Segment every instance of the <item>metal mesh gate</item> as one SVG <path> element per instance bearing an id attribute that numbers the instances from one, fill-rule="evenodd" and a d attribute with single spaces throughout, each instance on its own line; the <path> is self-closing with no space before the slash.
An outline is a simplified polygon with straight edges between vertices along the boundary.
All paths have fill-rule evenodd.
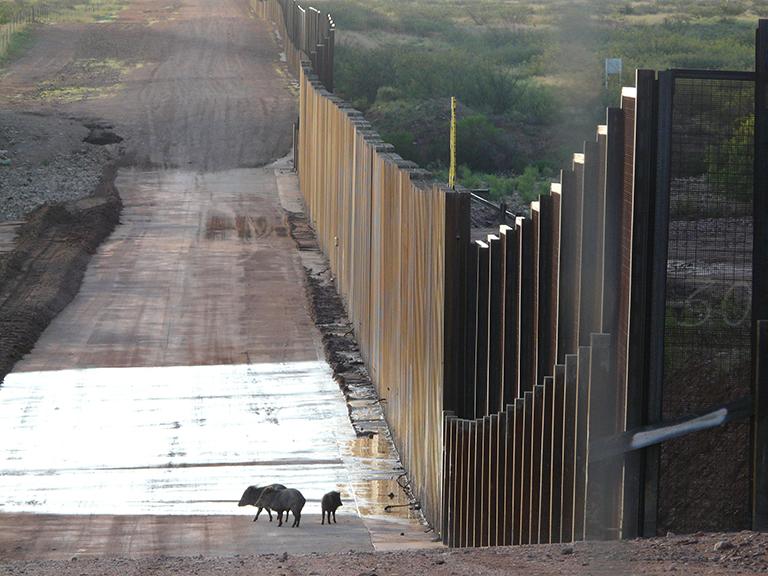
<path id="1" fill-rule="evenodd" d="M 666 296 L 664 332 L 664 367 L 662 419 L 671 420 L 750 395 L 751 335 L 754 136 L 754 77 L 746 73 L 673 71 L 668 93 L 661 92 L 660 98 L 671 98 L 667 168 L 669 209 Z M 750 528 L 750 423 L 742 421 L 666 443 L 661 448 L 658 511 L 659 532 Z"/>

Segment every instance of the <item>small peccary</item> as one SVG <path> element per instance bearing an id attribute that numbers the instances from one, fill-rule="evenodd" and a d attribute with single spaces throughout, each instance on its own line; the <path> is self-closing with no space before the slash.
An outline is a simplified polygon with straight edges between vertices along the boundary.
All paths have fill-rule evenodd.
<path id="1" fill-rule="evenodd" d="M 241 507 L 249 505 L 258 506 L 257 502 L 259 499 L 264 489 L 268 487 L 277 490 L 284 490 L 286 487 L 280 484 L 272 484 L 264 487 L 250 486 L 246 489 L 241 498 L 238 505 Z M 259 506 L 255 517 L 253 521 L 257 521 L 262 509 L 266 508 L 267 514 L 268 512 L 270 523 L 272 520 L 271 508 Z"/>
<path id="2" fill-rule="evenodd" d="M 336 511 L 342 504 L 340 497 L 340 492 L 336 491 L 331 491 L 323 496 L 321 503 L 322 509 L 322 520 L 321 524 L 325 524 L 326 512 L 328 516 L 328 523 L 330 526 L 331 520 L 331 515 L 333 515 L 333 522 L 336 523 L 336 516 L 335 518 Z"/>
<path id="3" fill-rule="evenodd" d="M 286 521 L 288 517 L 287 511 L 293 512 L 294 520 L 292 527 L 298 527 L 300 523 L 301 515 L 302 510 L 306 501 L 302 494 L 297 489 L 287 488 L 280 491 L 268 486 L 263 489 L 263 492 L 255 505 L 273 510 L 278 514 L 279 527 L 283 525 L 282 515 L 285 510 L 286 514 Z"/>

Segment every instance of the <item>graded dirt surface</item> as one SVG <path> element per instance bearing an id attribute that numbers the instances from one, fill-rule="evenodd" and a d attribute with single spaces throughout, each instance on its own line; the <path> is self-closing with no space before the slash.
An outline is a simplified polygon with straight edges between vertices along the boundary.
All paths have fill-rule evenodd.
<path id="1" fill-rule="evenodd" d="M 26 53 L 0 72 L 0 144 L 9 150 L 12 165 L 0 170 L 0 219 L 24 220 L 26 211 L 44 202 L 74 200 L 90 195 L 109 159 L 116 158 L 121 165 L 149 168 L 180 167 L 197 172 L 264 165 L 288 153 L 296 107 L 295 93 L 280 61 L 279 48 L 270 25 L 253 17 L 247 0 L 173 2 L 162 5 L 146 0 L 127 2 L 117 21 L 100 23 L 40 24 L 32 28 L 32 43 Z M 45 259 L 27 260 L 14 256 L 19 268 L 51 277 L 44 289 L 56 294 L 57 306 L 50 306 L 51 298 L 36 298 L 42 287 L 16 284 L 14 298 L 31 307 L 45 308 L 44 321 L 35 320 L 34 329 L 15 319 L 29 314 L 4 311 L 14 326 L 1 332 L 21 335 L 6 350 L 8 360 L 0 368 L 0 378 L 21 354 L 26 352 L 53 315 L 72 298 L 92 251 L 112 228 L 97 227 L 98 218 L 87 236 L 98 240 L 81 245 L 76 255 L 66 256 L 66 230 L 37 246 L 25 248 L 24 257 L 45 251 Z M 103 148 L 82 142 L 91 125 L 107 126 L 125 140 Z M 0 249 L 6 254 L 15 244 L 13 236 L 19 229 L 15 224 L 0 231 Z M 70 269 L 67 260 L 77 262 L 77 270 L 56 276 L 51 271 Z M 13 302 L 6 292 L 4 302 Z"/>
<path id="2" fill-rule="evenodd" d="M 93 258 L 77 298 L 47 329 L 32 354 L 17 364 L 16 372 L 99 367 L 174 366 L 310 361 L 321 359 L 317 333 L 306 308 L 301 265 L 278 198 L 273 169 L 248 169 L 206 173 L 170 171 L 146 172 L 122 169 L 116 184 L 124 202 L 120 226 Z"/>
<path id="3" fill-rule="evenodd" d="M 296 99 L 288 89 L 291 84 L 280 63 L 279 50 L 271 26 L 252 15 L 248 0 L 188 0 L 164 3 L 148 0 L 129 1 L 117 20 L 103 23 L 44 25 L 35 28 L 32 48 L 9 68 L 0 81 L 0 107 L 48 112 L 108 122 L 122 138 L 128 162 L 145 166 L 183 168 L 211 171 L 229 168 L 261 166 L 286 154 L 291 147 L 293 122 L 296 114 Z"/>
<path id="4" fill-rule="evenodd" d="M 0 527 L 0 547 L 6 539 L 13 543 L 13 550 L 1 554 L 0 561 L 5 562 L 13 558 L 40 558 L 69 561 L 74 557 L 81 558 L 127 557 L 134 558 L 198 556 L 231 558 L 241 555 L 270 554 L 276 552 L 294 554 L 307 553 L 307 549 L 316 549 L 331 554 L 374 551 L 370 539 L 361 519 L 352 515 L 338 516 L 336 526 L 321 525 L 320 514 L 303 514 L 300 528 L 291 528 L 290 522 L 279 527 L 276 518 L 270 523 L 264 512 L 258 522 L 253 524 L 251 516 L 158 516 L 102 515 L 72 516 L 42 515 L 13 515 L 14 525 L 26 538 L 6 534 L 10 529 L 6 523 Z M 5 574 L 4 567 L 0 563 L 0 574 Z"/>

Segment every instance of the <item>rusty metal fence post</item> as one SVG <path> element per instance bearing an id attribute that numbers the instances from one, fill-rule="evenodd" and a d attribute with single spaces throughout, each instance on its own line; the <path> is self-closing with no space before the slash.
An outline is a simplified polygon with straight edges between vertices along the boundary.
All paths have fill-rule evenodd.
<path id="1" fill-rule="evenodd" d="M 514 436 L 513 441 L 513 476 L 511 518 L 511 528 L 510 532 L 513 545 L 523 543 L 522 536 L 522 517 L 521 512 L 523 504 L 524 460 L 525 398 L 517 398 L 514 403 L 515 422 L 513 432 Z"/>
<path id="2" fill-rule="evenodd" d="M 563 430 L 563 458 L 562 473 L 563 479 L 561 497 L 561 542 L 570 542 L 574 539 L 575 505 L 576 444 L 577 430 L 576 412 L 578 403 L 577 397 L 578 393 L 578 356 L 574 354 L 565 355 L 564 392 Z"/>
<path id="3" fill-rule="evenodd" d="M 585 507 L 587 476 L 587 441 L 590 389 L 590 348 L 586 346 L 579 346 L 576 358 L 577 365 L 576 380 L 575 439 L 574 507 L 573 540 L 584 540 Z"/>
<path id="4" fill-rule="evenodd" d="M 544 400 L 544 385 L 535 385 L 533 392 L 533 396 L 531 441 L 529 445 L 531 474 L 530 479 L 530 486 L 529 543 L 538 545 L 540 533 L 539 529 L 542 480 L 542 462 L 541 455 L 543 432 Z"/>
<path id="5" fill-rule="evenodd" d="M 549 541 L 553 543 L 562 542 L 563 500 L 564 470 L 563 464 L 564 450 L 564 425 L 565 403 L 565 365 L 555 365 L 553 384 L 552 431 L 552 462 L 551 495 L 551 519 Z"/>
<path id="6" fill-rule="evenodd" d="M 554 384 L 553 377 L 545 377 L 543 386 L 542 409 L 542 442 L 540 450 L 541 469 L 539 513 L 539 529 L 538 542 L 543 544 L 551 542 L 552 492 L 552 478 L 553 474 L 552 457 L 553 437 Z"/>
<path id="7" fill-rule="evenodd" d="M 453 412 L 447 411 L 444 414 L 442 485 L 442 519 L 441 534 L 443 543 L 451 547 L 455 546 L 452 526 L 456 524 L 455 513 L 455 490 L 457 485 L 458 469 L 456 460 L 458 453 L 457 441 L 458 431 L 458 422 Z"/>
<path id="8" fill-rule="evenodd" d="M 591 339 L 589 366 L 590 389 L 589 393 L 587 443 L 587 477 L 585 509 L 585 539 L 618 539 L 620 535 L 620 505 L 621 459 L 614 458 L 598 462 L 589 462 L 589 445 L 594 441 L 613 436 L 621 432 L 616 425 L 615 408 L 617 400 L 617 392 L 612 375 L 612 361 L 611 336 L 606 334 L 592 334 Z"/>

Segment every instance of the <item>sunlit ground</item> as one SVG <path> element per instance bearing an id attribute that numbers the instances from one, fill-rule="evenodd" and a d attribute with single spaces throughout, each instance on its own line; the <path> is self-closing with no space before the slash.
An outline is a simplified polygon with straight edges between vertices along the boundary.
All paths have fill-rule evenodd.
<path id="1" fill-rule="evenodd" d="M 277 482 L 300 489 L 307 499 L 305 513 L 319 512 L 319 499 L 329 490 L 340 489 L 346 505 L 340 512 L 356 512 L 352 485 L 356 482 L 368 498 L 377 496 L 365 479 L 392 479 L 394 461 L 388 452 L 362 454 L 347 415 L 347 408 L 326 364 L 319 362 L 193 367 L 102 369 L 9 374 L 0 390 L 0 511 L 71 514 L 253 514 L 253 508 L 238 508 L 237 501 L 247 485 Z"/>

